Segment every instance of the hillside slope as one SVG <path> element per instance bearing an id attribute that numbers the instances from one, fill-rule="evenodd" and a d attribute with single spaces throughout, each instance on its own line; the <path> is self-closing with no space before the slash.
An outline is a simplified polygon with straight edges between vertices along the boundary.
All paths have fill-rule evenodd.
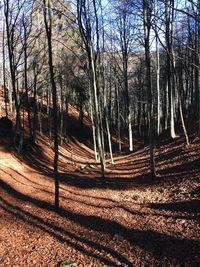
<path id="1" fill-rule="evenodd" d="M 77 266 L 199 266 L 200 262 L 199 252 L 200 248 L 199 208 L 200 184 L 200 139 L 195 137 L 195 133 L 191 131 L 190 135 L 191 145 L 187 148 L 183 146 L 183 140 L 182 136 L 171 142 L 167 140 L 156 149 L 156 161 L 158 176 L 157 180 L 151 182 L 149 174 L 149 151 L 147 147 L 136 146 L 133 153 L 126 152 L 114 155 L 115 165 L 111 164 L 107 157 L 106 180 L 102 180 L 100 176 L 100 166 L 95 162 L 92 148 L 75 137 L 70 138 L 67 144 L 60 148 L 59 167 L 61 184 L 60 185 L 60 196 L 61 210 L 59 215 L 54 212 L 53 207 L 54 200 L 53 165 L 53 152 L 45 135 L 38 135 L 37 144 L 29 148 L 20 155 L 15 152 L 9 144 L 1 140 L 0 149 L 0 262 L 0 266 L 57 266 L 64 260 L 74 260 Z"/>

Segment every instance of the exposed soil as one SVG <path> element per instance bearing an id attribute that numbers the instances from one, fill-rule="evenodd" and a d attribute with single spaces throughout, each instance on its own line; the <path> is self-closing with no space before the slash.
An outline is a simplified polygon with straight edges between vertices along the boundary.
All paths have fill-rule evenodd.
<path id="1" fill-rule="evenodd" d="M 70 266 L 70 261 L 74 261 L 73 266 L 186 266 L 194 267 L 200 265 L 200 229 L 199 225 L 200 205 L 200 140 L 197 136 L 196 132 L 191 130 L 190 136 L 191 146 L 184 147 L 182 135 L 172 142 L 163 137 L 156 149 L 156 162 L 158 178 L 152 182 L 149 173 L 149 152 L 148 148 L 135 143 L 135 149 L 133 153 L 126 152 L 115 155 L 113 166 L 107 157 L 106 179 L 102 181 L 99 165 L 95 162 L 92 149 L 88 142 L 84 142 L 76 137 L 71 138 L 65 146 L 60 148 L 59 164 L 60 176 L 60 214 L 54 213 L 54 189 L 52 165 L 53 157 L 53 151 L 48 142 L 48 138 L 44 135 L 39 135 L 36 145 L 26 148 L 21 155 L 17 154 L 5 139 L 1 140 L 0 157 L 0 266 L 31 266 L 59 266 L 64 260 L 69 261 L 65 266 Z"/>

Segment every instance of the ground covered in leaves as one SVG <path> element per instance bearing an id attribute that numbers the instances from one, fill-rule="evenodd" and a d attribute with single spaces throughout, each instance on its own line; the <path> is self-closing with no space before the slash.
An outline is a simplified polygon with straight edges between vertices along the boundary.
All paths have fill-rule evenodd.
<path id="1" fill-rule="evenodd" d="M 182 136 L 172 141 L 162 138 L 156 148 L 156 163 L 158 176 L 156 180 L 152 181 L 149 175 L 149 151 L 147 147 L 135 143 L 134 152 L 115 153 L 113 165 L 107 157 L 106 180 L 101 179 L 99 166 L 94 160 L 92 146 L 74 137 L 69 138 L 64 147 L 60 147 L 59 167 L 60 173 L 60 214 L 54 213 L 54 189 L 52 165 L 53 152 L 45 135 L 40 135 L 36 144 L 27 149 L 20 155 L 4 140 L 0 147 L 0 266 L 31 266 L 58 266 L 65 261 L 64 266 L 185 266 L 200 266 L 200 229 L 199 225 L 200 205 L 200 140 L 195 132 L 191 132 L 190 137 L 191 144 L 188 148 L 184 146 Z"/>

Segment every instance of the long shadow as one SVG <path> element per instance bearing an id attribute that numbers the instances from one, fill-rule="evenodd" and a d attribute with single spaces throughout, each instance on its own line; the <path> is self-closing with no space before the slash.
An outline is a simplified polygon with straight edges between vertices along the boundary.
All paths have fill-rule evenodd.
<path id="1" fill-rule="evenodd" d="M 200 199 L 200 186 L 196 187 L 193 191 L 192 189 L 192 195 Z"/>
<path id="2" fill-rule="evenodd" d="M 100 208 L 112 209 L 113 208 L 120 208 L 128 212 L 133 215 L 143 215 L 160 216 L 168 218 L 181 219 L 196 219 L 195 216 L 181 215 L 168 215 L 156 213 L 149 212 L 147 213 L 137 211 L 130 209 L 123 205 L 119 205 L 118 202 L 115 201 L 111 199 L 99 197 L 89 196 L 90 195 L 79 194 L 63 187 L 60 188 L 63 190 L 69 192 L 77 197 L 93 199 L 93 200 L 98 201 L 98 204 L 93 204 L 90 199 L 90 201 L 87 201 L 82 199 L 80 200 L 73 197 L 65 196 L 62 195 L 61 198 L 65 200 L 73 202 L 79 204 L 89 206 L 89 207 Z M 161 203 L 148 205 L 148 207 L 155 209 L 162 210 L 166 210 L 180 211 L 190 213 L 200 212 L 200 201 L 196 200 L 190 202 L 188 202 L 167 203 L 161 204 Z M 8 175 L 14 180 L 18 183 L 22 184 L 22 185 L 26 186 L 26 184 L 21 182 L 22 181 L 18 180 L 12 175 L 3 170 L 0 169 L 3 172 Z M 43 192 L 49 194 L 53 195 L 53 192 L 33 186 L 35 189 Z M 183 206 L 184 208 L 184 204 L 186 205 L 185 209 L 176 209 L 176 207 Z M 109 202 L 105 204 L 101 205 L 99 201 Z M 28 181 L 33 182 L 32 181 L 22 175 L 23 178 Z M 34 182 L 33 183 L 38 186 L 40 185 Z M 172 207 L 174 206 L 175 207 L 170 209 L 170 207 Z M 17 172 L 19 176 L 21 174 Z M 161 208 L 163 207 L 161 206 L 165 207 L 167 208 Z M 191 207 L 191 202 L 192 202 L 192 206 Z M 167 209 L 168 205 L 169 207 L 168 209 Z"/>
<path id="3" fill-rule="evenodd" d="M 112 177 L 107 176 L 107 178 L 103 179 L 102 179 L 99 174 L 99 177 L 91 178 L 93 177 L 89 178 L 87 174 L 83 174 L 82 176 L 73 174 L 68 174 L 62 173 L 64 174 L 60 174 L 60 179 L 62 183 L 68 185 L 83 189 L 105 189 L 120 190 L 118 191 L 136 188 L 143 186 L 148 187 L 159 183 L 159 180 L 152 180 L 150 173 L 141 174 L 136 177 L 130 177 L 130 173 L 126 178 L 119 175 L 114 174 L 115 179 L 114 177 L 113 179 L 113 174 L 112 172 Z"/>
<path id="4" fill-rule="evenodd" d="M 29 212 L 22 210 L 22 209 L 11 204 L 0 197 L 0 202 L 4 203 L 0 205 L 0 207 L 18 219 L 29 224 L 29 225 L 34 226 L 54 237 L 59 241 L 64 242 L 79 251 L 91 257 L 101 260 L 105 264 L 109 266 L 119 266 L 111 260 L 106 258 L 106 256 L 100 256 L 92 251 L 97 249 L 99 251 L 106 253 L 108 253 L 117 259 L 124 263 L 128 264 L 128 266 L 131 266 L 129 261 L 124 257 L 117 252 L 107 247 L 96 242 L 82 237 L 77 234 L 72 233 L 68 231 L 64 228 L 57 225 L 51 222 L 48 222 L 40 217 L 34 215 Z M 86 250 L 84 247 L 84 244 L 88 246 Z M 79 242 L 83 243 L 83 245 L 76 244 Z"/>
<path id="5" fill-rule="evenodd" d="M 69 154 L 74 153 L 76 153 L 74 154 L 80 157 L 91 159 L 89 158 L 94 159 L 94 154 L 91 149 L 86 149 L 86 146 L 81 146 L 77 140 L 71 137 L 70 139 L 71 139 L 69 144 L 68 145 L 63 147 Z M 66 155 L 64 154 L 60 151 L 59 154 L 63 155 L 64 156 Z M 83 144 L 82 142 L 81 144 Z"/>
<path id="6" fill-rule="evenodd" d="M 42 192 L 49 194 L 53 194 L 53 192 L 43 189 L 44 188 L 39 188 L 39 186 L 41 187 L 41 185 L 40 184 L 33 181 L 29 179 L 25 176 L 20 174 L 20 173 L 15 170 L 11 169 L 15 172 L 20 176 L 24 178 L 27 181 L 32 183 L 33 185 L 31 187 Z M 1 171 L 7 175 L 11 177 L 11 180 L 12 178 L 15 182 L 24 186 L 28 186 L 29 185 L 23 182 L 18 178 L 17 180 L 14 176 L 15 175 L 13 175 L 9 173 L 4 170 L 0 169 L 0 171 Z"/>
<path id="7" fill-rule="evenodd" d="M 180 239 L 163 234 L 154 231 L 146 230 L 145 231 L 129 229 L 117 222 L 101 218 L 97 216 L 91 216 L 80 214 L 61 208 L 60 212 L 60 216 L 69 220 L 73 223 L 76 223 L 90 231 L 96 231 L 97 235 L 94 240 L 98 240 L 98 234 L 106 234 L 113 237 L 116 235 L 121 236 L 124 240 L 124 242 L 129 242 L 132 247 L 137 246 L 153 254 L 160 262 L 167 257 L 168 261 L 174 264 L 179 264 L 184 267 L 187 263 L 190 266 L 198 266 L 199 261 L 199 257 L 193 255 L 200 255 L 198 254 L 200 247 L 200 241 L 185 239 Z M 71 239 L 77 240 L 87 245 L 92 249 L 102 250 L 106 253 L 110 254 L 121 262 L 129 266 L 133 266 L 129 259 L 128 259 L 115 250 L 90 239 L 81 237 L 78 235 L 70 232 L 62 227 L 56 225 L 26 211 L 24 211 L 20 208 L 9 203 L 1 198 L 2 206 L 6 211 L 11 213 L 21 220 L 25 221 L 28 218 L 29 223 L 37 227 L 58 239 L 59 241 L 66 242 L 87 255 L 98 258 L 101 257 L 100 260 L 109 266 L 116 266 L 113 261 L 96 255 L 95 253 L 84 249 L 83 245 L 79 245 L 74 241 L 73 243 Z M 32 197 L 22 194 L 4 182 L 0 180 L 0 188 L 17 199 L 34 204 L 35 206 L 52 212 L 54 209 L 53 205 L 45 201 L 36 199 Z M 88 236 L 90 236 L 88 232 Z"/>
<path id="8" fill-rule="evenodd" d="M 175 162 L 177 162 L 177 165 L 181 166 L 180 162 L 181 164 L 180 159 L 180 157 L 174 157 L 170 157 L 170 153 L 167 155 L 161 160 L 161 158 L 159 155 L 157 158 L 158 163 L 157 166 L 164 164 L 168 163 L 166 162 L 171 162 L 173 160 Z M 183 166 L 187 164 L 191 164 L 191 166 L 192 166 L 196 165 L 194 163 L 195 160 L 199 159 L 200 155 L 200 153 L 197 153 L 197 151 L 195 151 L 195 157 L 191 158 L 186 153 L 185 151 L 184 154 L 182 156 L 181 160 L 185 160 L 183 161 L 186 163 L 182 164 Z M 195 167 L 199 167 L 198 165 Z M 178 155 L 180 156 L 180 154 Z"/>
<path id="9" fill-rule="evenodd" d="M 186 213 L 191 213 L 191 215 L 185 215 L 187 214 L 181 215 L 174 214 L 168 215 L 163 213 L 153 212 L 143 212 L 135 210 L 134 210 L 123 205 L 117 204 L 99 204 L 101 203 L 95 204 L 85 200 L 80 200 L 69 197 L 62 196 L 62 199 L 84 206 L 84 205 L 90 207 L 97 209 L 102 209 L 102 208 L 106 209 L 110 209 L 110 210 L 114 208 L 121 209 L 125 211 L 134 216 L 136 215 L 139 216 L 149 216 L 158 217 L 160 216 L 166 218 L 176 219 L 195 220 L 199 221 L 199 216 L 195 212 L 199 213 L 199 208 L 196 206 L 196 209 L 192 204 L 188 203 L 188 207 L 184 209 L 180 210 L 173 208 L 171 209 L 157 208 L 162 211 L 164 210 L 179 211 Z M 146 206 L 154 209 L 157 209 L 154 204 L 150 205 Z M 196 205 L 200 204 L 200 203 L 196 201 Z M 174 204 L 176 207 L 176 203 L 172 203 L 172 207 Z M 95 199 L 98 200 L 98 198 Z M 177 205 L 178 207 L 178 202 Z M 191 211 L 190 209 L 191 206 Z"/>
<path id="10" fill-rule="evenodd" d="M 160 216 L 168 218 L 181 219 L 187 219 L 189 220 L 196 219 L 196 215 L 195 214 L 187 215 L 186 214 L 182 215 L 178 214 L 168 215 L 161 213 L 150 212 L 146 213 L 138 211 L 133 210 L 133 208 L 130 208 L 126 206 L 128 205 L 119 204 L 119 202 L 109 198 L 107 198 L 96 196 L 86 195 L 86 194 L 74 192 L 74 191 L 64 187 L 60 187 L 63 188 L 61 189 L 71 194 L 73 196 L 69 197 L 62 196 L 62 198 L 77 202 L 81 204 L 84 204 L 99 208 L 99 207 L 108 208 L 119 208 L 123 209 L 129 213 L 133 215 L 143 215 Z M 155 204 L 153 203 L 149 205 L 145 205 L 145 207 L 149 207 L 155 210 L 155 206 L 161 204 L 162 206 L 162 203 Z M 91 203 L 91 199 L 93 201 L 98 201 L 98 205 L 95 205 Z M 106 205 L 101 206 L 100 202 L 106 202 Z M 131 202 L 131 205 L 138 205 L 138 203 Z M 77 201 L 76 197 L 80 198 L 81 196 L 81 201 Z M 188 213 L 191 213 L 190 209 Z M 86 198 L 87 202 L 85 200 Z M 163 208 L 159 209 L 162 210 L 162 209 Z"/>
<path id="11" fill-rule="evenodd" d="M 182 172 L 180 170 L 185 171 L 185 174 L 188 173 L 192 166 L 199 172 L 200 161 L 196 158 L 195 162 L 186 162 L 178 167 L 168 167 L 163 170 L 159 169 L 161 165 L 166 163 L 164 159 L 175 154 L 177 155 L 177 152 L 169 150 L 164 156 L 157 156 L 158 166 L 157 168 L 161 178 L 152 182 L 149 172 L 148 163 L 148 159 L 146 153 L 142 160 L 138 159 L 139 155 L 141 155 L 142 151 L 136 152 L 131 155 L 127 153 L 127 158 L 131 160 L 132 158 L 131 165 L 129 161 L 129 166 L 125 163 L 117 163 L 116 165 L 109 167 L 108 171 L 105 172 L 105 180 L 101 179 L 100 169 L 98 168 L 93 169 L 87 168 L 87 170 L 78 171 L 77 169 L 72 168 L 66 172 L 61 162 L 62 167 L 60 173 L 61 181 L 66 184 L 72 185 L 78 188 L 90 189 L 93 188 L 101 188 L 99 189 L 109 188 L 115 190 L 120 190 L 129 189 L 142 186 L 151 186 L 157 184 L 162 184 L 167 176 L 167 180 L 174 179 L 178 180 L 182 176 Z M 53 168 L 52 170 L 53 163 L 51 158 L 46 156 L 41 146 L 33 145 L 27 153 L 25 153 L 21 156 L 15 155 L 18 159 L 23 161 L 31 167 L 36 170 L 42 174 L 48 176 L 51 180 L 53 177 Z M 177 174 L 177 179 L 172 177 L 171 178 L 171 174 Z M 116 162 L 120 160 L 119 156 Z M 82 163 L 81 161 L 76 163 Z M 136 159 L 136 154 L 138 156 Z"/>
<path id="12" fill-rule="evenodd" d="M 29 149 L 29 151 L 25 152 L 24 151 L 22 155 L 15 153 L 15 157 L 19 159 L 20 161 L 24 161 L 29 167 L 31 167 L 36 170 L 40 173 L 48 176 L 53 177 L 53 171 L 51 167 L 52 165 L 53 167 L 52 159 L 46 157 L 46 156 L 40 146 L 33 144 Z"/>
<path id="13" fill-rule="evenodd" d="M 168 175 L 172 174 L 176 176 L 178 176 L 180 174 L 182 177 L 183 179 L 184 175 L 185 175 L 191 172 L 191 173 L 195 174 L 195 171 L 197 175 L 198 174 L 200 170 L 200 159 L 199 157 L 193 160 L 194 161 L 185 162 L 182 164 L 177 164 L 176 166 L 168 167 L 165 169 L 159 171 L 160 174 L 163 175 Z"/>
<path id="14" fill-rule="evenodd" d="M 0 171 L 11 177 L 13 180 L 19 184 L 24 185 L 25 187 L 26 184 L 17 179 L 11 174 L 4 170 L 0 168 Z"/>
<path id="15" fill-rule="evenodd" d="M 185 264 L 187 262 L 190 264 L 196 264 L 195 260 L 199 260 L 200 259 L 195 259 L 189 255 L 188 251 L 196 252 L 200 249 L 199 242 L 192 240 L 182 240 L 152 231 L 136 231 L 126 228 L 117 222 L 103 219 L 96 216 L 89 216 L 81 214 L 73 213 L 65 209 L 61 209 L 60 214 L 63 218 L 66 218 L 75 223 L 77 223 L 89 230 L 94 230 L 100 233 L 108 234 L 113 236 L 117 234 L 121 236 L 133 246 L 140 246 L 141 248 L 151 252 L 160 260 L 166 257 L 173 262 L 181 264 Z M 43 219 L 39 217 L 10 204 L 1 198 L 1 201 L 5 204 L 4 209 L 9 212 L 14 213 L 17 218 L 24 220 L 26 215 L 29 219 L 29 223 L 52 235 L 59 240 L 67 243 L 73 246 L 78 250 L 83 252 L 90 256 L 98 258 L 99 256 L 86 250 L 80 245 L 74 244 L 74 242 L 69 242 L 71 238 L 78 240 L 91 247 L 96 248 L 99 250 L 103 250 L 107 253 L 109 253 L 114 257 L 129 266 L 133 264 L 127 259 L 112 249 L 106 247 L 95 242 L 81 237 L 72 233 L 61 227 L 49 222 L 44 221 Z M 51 211 L 53 211 L 53 206 L 49 203 L 21 194 L 4 182 L 0 181 L 1 188 L 8 193 L 18 199 L 30 202 L 38 207 Z M 104 263 L 114 267 L 116 264 L 105 258 L 101 259 Z"/>
<path id="16" fill-rule="evenodd" d="M 182 152 L 183 154 L 182 148 L 178 147 L 180 148 L 177 148 L 173 150 L 169 149 L 171 150 L 166 152 L 163 153 L 163 152 L 156 157 L 157 161 L 161 161 L 161 162 L 172 159 L 176 158 L 178 155 L 179 157 Z"/>
<path id="17" fill-rule="evenodd" d="M 152 183 L 148 173 L 142 174 L 133 178 L 128 172 L 127 177 L 124 177 L 117 172 L 113 172 L 112 170 L 112 174 L 106 173 L 106 178 L 102 180 L 99 170 L 92 170 L 93 173 L 90 174 L 76 171 L 60 172 L 60 179 L 63 183 L 75 186 L 75 187 L 88 189 L 93 188 L 102 188 L 100 189 L 109 188 L 115 190 L 122 190 L 138 186 L 147 184 Z M 41 174 L 45 175 L 51 179 L 53 179 L 53 171 L 51 167 L 52 165 L 51 163 L 52 159 L 46 157 L 40 146 L 34 145 L 27 153 L 23 153 L 22 157 L 21 155 L 15 154 L 15 157 L 23 161 L 30 167 L 36 170 Z M 113 178 L 114 175 L 117 178 Z"/>
<path id="18" fill-rule="evenodd" d="M 141 172 L 136 173 L 132 176 L 130 168 L 130 173 L 124 175 L 116 171 L 111 170 L 111 173 L 106 172 L 106 178 L 102 180 L 99 170 L 92 170 L 91 174 L 76 171 L 60 172 L 60 179 L 63 183 L 71 185 L 80 188 L 88 189 L 95 188 L 105 189 L 108 188 L 115 190 L 121 190 L 133 188 L 143 186 L 150 186 L 154 184 L 158 184 L 158 181 L 153 181 L 152 180 L 148 171 L 147 167 Z M 15 156 L 24 161 L 28 165 L 40 173 L 46 176 L 53 180 L 53 171 L 51 167 L 52 165 L 51 163 L 52 159 L 46 157 L 42 150 L 39 146 L 35 145 L 29 152 L 22 155 L 22 157 L 16 154 Z"/>
<path id="19" fill-rule="evenodd" d="M 161 210 L 170 211 L 174 211 L 190 213 L 195 213 L 200 215 L 200 200 L 196 199 L 188 201 L 187 201 L 164 203 L 153 203 L 148 206 L 151 208 Z"/>
<path id="20" fill-rule="evenodd" d="M 15 205 L 13 205 L 8 202 L 1 197 L 0 196 L 0 201 L 5 205 L 0 205 L 4 210 L 14 215 L 19 219 L 26 222 L 28 221 L 30 225 L 33 225 L 37 227 L 58 239 L 59 241 L 66 242 L 73 247 L 89 256 L 99 259 L 109 266 L 118 266 L 113 262 L 87 250 L 82 246 L 77 244 L 77 240 L 87 245 L 92 249 L 96 248 L 100 251 L 104 251 L 110 254 L 117 259 L 131 267 L 131 263 L 124 257 L 116 251 L 95 242 L 91 240 L 83 238 L 78 235 L 74 234 L 59 226 L 58 226 L 51 222 L 48 222 L 40 217 L 34 215 L 29 212 L 23 210 Z M 61 208 L 60 211 L 60 216 L 89 229 L 90 229 L 104 233 L 104 227 L 101 232 L 101 226 L 97 227 L 98 223 L 98 220 L 102 220 L 101 218 L 90 216 L 77 214 L 66 210 Z M 54 208 L 52 204 L 42 200 L 39 200 L 23 194 L 17 191 L 9 185 L 4 182 L 0 180 L 0 186 L 3 190 L 17 199 L 33 204 L 37 207 L 41 208 L 48 211 L 54 212 Z M 69 242 L 72 237 L 74 240 L 73 242 Z M 92 229 L 90 226 L 93 224 Z M 104 220 L 106 224 L 106 220 Z"/>

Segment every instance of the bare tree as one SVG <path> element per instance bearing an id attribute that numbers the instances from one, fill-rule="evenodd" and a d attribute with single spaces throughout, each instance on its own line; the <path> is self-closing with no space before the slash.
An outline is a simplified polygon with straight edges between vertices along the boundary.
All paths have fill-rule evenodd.
<path id="1" fill-rule="evenodd" d="M 102 177 L 104 177 L 105 162 L 103 137 L 102 120 L 100 107 L 99 92 L 98 73 L 97 68 L 99 53 L 99 32 L 97 10 L 96 4 L 94 0 L 92 1 L 91 6 L 89 2 L 85 0 L 78 0 L 77 3 L 78 25 L 79 25 L 80 33 L 88 56 L 89 72 L 92 92 L 91 95 L 93 97 L 94 105 L 94 120 L 97 136 L 97 144 L 98 150 L 101 166 Z M 96 47 L 93 39 L 91 11 L 90 9 L 91 7 L 95 15 L 94 14 L 94 19 L 93 23 L 95 25 L 93 29 L 95 31 L 96 43 Z"/>
<path id="2" fill-rule="evenodd" d="M 47 39 L 48 47 L 48 53 L 49 67 L 51 86 L 52 90 L 53 110 L 54 133 L 54 172 L 55 192 L 55 208 L 57 212 L 59 209 L 59 183 L 58 162 L 58 116 L 57 95 L 57 91 L 54 73 L 53 59 L 52 48 L 52 17 L 51 0 L 43 0 L 43 10 L 45 27 Z"/>
<path id="3" fill-rule="evenodd" d="M 154 147 L 154 122 L 153 101 L 152 84 L 151 69 L 151 65 L 150 44 L 150 39 L 151 21 L 152 3 L 148 0 L 143 0 L 143 15 L 144 35 L 145 54 L 146 70 L 146 82 L 148 90 L 148 96 L 149 102 L 148 102 L 150 118 L 150 130 L 149 134 L 150 152 L 150 166 L 151 174 L 152 178 L 155 178 L 156 174 L 155 168 Z"/>
<path id="4" fill-rule="evenodd" d="M 20 17 L 21 13 L 24 3 L 24 1 L 17 0 L 16 2 L 12 2 L 9 0 L 4 0 L 4 12 L 6 28 L 6 33 L 8 53 L 10 71 L 12 88 L 14 98 L 16 114 L 16 124 L 15 129 L 16 127 L 15 136 L 16 146 L 19 152 L 22 148 L 23 144 L 23 131 L 21 123 L 20 114 L 20 104 L 18 91 L 17 84 L 17 69 L 20 62 L 22 55 L 23 51 L 24 50 L 19 48 L 19 43 L 21 31 L 20 26 Z"/>

